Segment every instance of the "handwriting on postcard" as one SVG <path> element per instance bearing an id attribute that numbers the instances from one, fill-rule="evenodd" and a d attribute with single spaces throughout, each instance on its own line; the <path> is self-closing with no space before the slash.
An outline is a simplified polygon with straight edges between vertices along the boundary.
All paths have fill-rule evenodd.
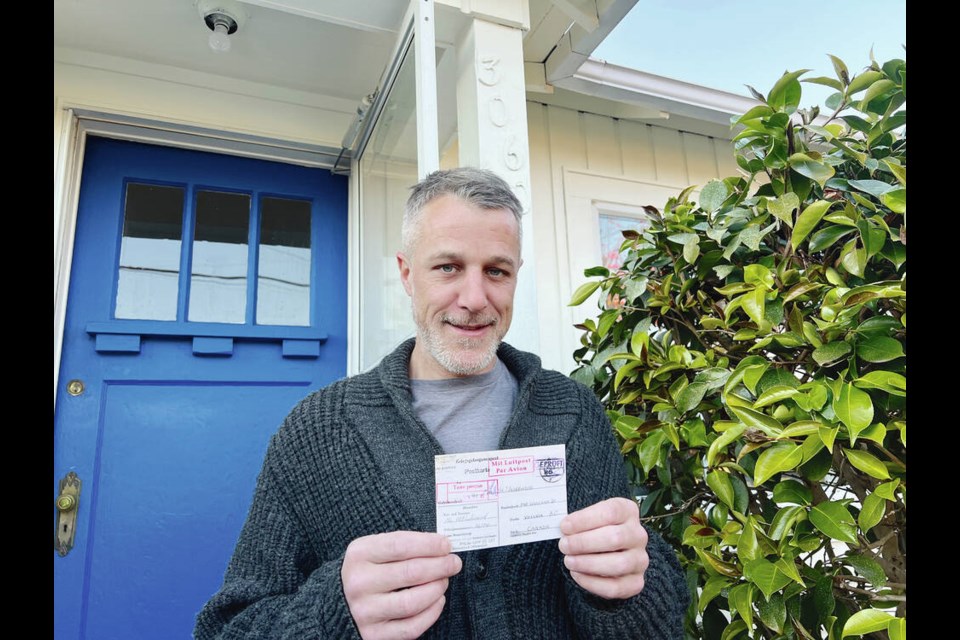
<path id="1" fill-rule="evenodd" d="M 559 444 L 515 449 L 439 455 L 435 457 L 437 532 L 450 538 L 455 552 L 560 538 L 559 523 L 567 513 L 565 445 Z"/>

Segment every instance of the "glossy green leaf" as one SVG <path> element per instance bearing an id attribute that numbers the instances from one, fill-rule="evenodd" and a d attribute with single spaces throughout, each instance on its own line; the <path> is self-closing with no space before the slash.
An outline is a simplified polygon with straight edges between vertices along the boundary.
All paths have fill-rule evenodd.
<path id="1" fill-rule="evenodd" d="M 853 350 L 850 344 L 844 341 L 825 343 L 812 352 L 812 358 L 821 366 L 828 366 L 842 359 L 851 353 Z"/>
<path id="2" fill-rule="evenodd" d="M 687 243 L 691 241 L 699 241 L 699 236 L 695 233 L 678 233 L 667 236 L 667 239 L 677 244 L 682 245 Z"/>
<path id="3" fill-rule="evenodd" d="M 906 620 L 903 618 L 894 618 L 888 622 L 887 632 L 888 631 L 889 640 L 906 640 Z"/>
<path id="4" fill-rule="evenodd" d="M 709 552 L 696 549 L 697 554 L 704 560 L 709 567 L 719 574 L 730 577 L 739 577 L 741 572 L 736 565 L 722 560 L 714 554 Z"/>
<path id="5" fill-rule="evenodd" d="M 887 79 L 881 79 L 871 84 L 862 98 L 860 104 L 861 108 L 865 108 L 870 101 L 888 92 L 896 86 L 893 82 Z"/>
<path id="6" fill-rule="evenodd" d="M 760 325 L 764 319 L 765 311 L 765 290 L 760 287 L 751 292 L 741 295 L 743 309 L 755 324 Z"/>
<path id="7" fill-rule="evenodd" d="M 734 512 L 746 513 L 749 505 L 749 493 L 745 483 L 740 475 L 731 474 L 730 478 L 734 491 Z M 736 470 L 741 474 L 746 474 L 745 470 L 734 463 L 729 462 L 723 464 Z"/>
<path id="8" fill-rule="evenodd" d="M 628 304 L 632 303 L 639 297 L 647 291 L 648 279 L 646 276 L 634 276 L 624 284 L 624 297 L 627 301 Z M 647 326 L 649 326 L 650 318 L 646 318 Z M 646 327 L 642 330 L 646 331 Z M 640 329 L 635 329 L 636 331 Z"/>
<path id="9" fill-rule="evenodd" d="M 802 456 L 802 462 L 805 463 L 815 457 L 825 446 L 818 434 L 815 434 L 807 436 L 801 446 Z"/>
<path id="10" fill-rule="evenodd" d="M 876 82 L 885 78 L 882 72 L 871 70 L 867 70 L 854 77 L 847 88 L 846 95 L 851 96 L 869 87 Z"/>
<path id="11" fill-rule="evenodd" d="M 728 600 L 733 608 L 740 616 L 742 620 L 746 623 L 747 627 L 753 627 L 753 612 L 754 586 L 749 583 L 743 583 L 731 588 L 728 594 Z"/>
<path id="12" fill-rule="evenodd" d="M 713 466 L 719 453 L 723 451 L 743 434 L 747 427 L 743 424 L 739 424 L 725 431 L 713 441 L 708 449 L 706 460 L 708 466 Z"/>
<path id="13" fill-rule="evenodd" d="M 745 407 L 741 407 L 733 406 L 728 404 L 728 409 L 734 413 L 743 423 L 760 431 L 773 438 L 777 437 L 782 431 L 782 425 L 774 418 L 761 412 Z"/>
<path id="14" fill-rule="evenodd" d="M 818 433 L 823 424 L 815 420 L 801 420 L 792 423 L 787 426 L 781 434 L 781 438 L 787 437 L 796 438 L 813 434 Z"/>
<path id="15" fill-rule="evenodd" d="M 861 247 L 857 247 L 855 240 L 851 240 L 845 246 L 842 252 L 841 263 L 846 270 L 851 274 L 858 277 L 863 276 L 868 257 L 865 249 Z"/>
<path id="16" fill-rule="evenodd" d="M 856 449 L 844 449 L 847 458 L 851 465 L 874 478 L 885 480 L 890 478 L 889 472 L 880 460 L 868 452 Z"/>
<path id="17" fill-rule="evenodd" d="M 852 635 L 862 635 L 887 629 L 889 621 L 895 617 L 888 612 L 876 609 L 864 609 L 853 614 L 846 622 L 843 628 L 842 635 L 843 638 Z"/>
<path id="18" fill-rule="evenodd" d="M 809 514 L 809 520 L 819 531 L 833 539 L 852 544 L 858 543 L 854 518 L 842 503 L 832 502 L 823 502 L 812 507 Z"/>
<path id="19" fill-rule="evenodd" d="M 803 153 L 795 153 L 789 157 L 788 162 L 790 167 L 798 173 L 816 182 L 822 187 L 831 178 L 835 175 L 835 171 L 833 167 L 823 162 L 816 160 L 808 155 Z"/>
<path id="20" fill-rule="evenodd" d="M 833 451 L 833 447 L 836 436 L 839 431 L 839 426 L 831 427 L 821 426 L 818 431 L 819 436 L 821 440 L 830 452 L 831 454 Z"/>
<path id="21" fill-rule="evenodd" d="M 709 213 L 712 213 L 719 209 L 730 192 L 727 186 L 723 181 L 717 180 L 711 180 L 702 189 L 700 195 L 700 204 L 703 209 Z"/>
<path id="22" fill-rule="evenodd" d="M 703 587 L 699 597 L 698 610 L 701 614 L 709 602 L 718 595 L 725 588 L 730 584 L 730 579 L 722 576 L 713 576 L 708 579 Z"/>
<path id="23" fill-rule="evenodd" d="M 631 335 L 630 346 L 631 352 L 640 357 L 642 357 L 644 348 L 646 348 L 649 344 L 649 334 L 645 331 L 639 331 L 636 327 Z"/>
<path id="24" fill-rule="evenodd" d="M 895 213 L 902 214 L 906 213 L 906 188 L 899 188 L 889 191 L 881 196 L 881 200 L 885 206 Z"/>
<path id="25" fill-rule="evenodd" d="M 598 324 L 597 334 L 602 338 L 605 337 L 621 315 L 622 315 L 620 311 L 616 309 L 609 309 L 603 312 L 602 311 Z"/>
<path id="26" fill-rule="evenodd" d="M 868 179 L 862 180 L 850 180 L 848 184 L 854 188 L 869 194 L 877 198 L 890 191 L 896 188 L 894 185 L 881 181 Z"/>
<path id="27" fill-rule="evenodd" d="M 773 563 L 763 558 L 758 558 L 749 562 L 744 565 L 744 576 L 759 588 L 767 600 L 776 592 L 790 584 L 791 580 L 780 571 L 776 567 Z"/>
<path id="28" fill-rule="evenodd" d="M 779 634 L 783 632 L 786 619 L 786 609 L 782 595 L 778 593 L 773 593 L 768 600 L 758 600 L 756 604 L 759 618 L 764 624 L 768 628 Z"/>
<path id="29" fill-rule="evenodd" d="M 868 580 L 875 587 L 881 587 L 885 585 L 887 581 L 887 577 L 881 565 L 874 558 L 864 555 L 854 554 L 843 558 L 844 563 L 854 568 L 859 575 Z"/>
<path id="30" fill-rule="evenodd" d="M 658 430 L 651 433 L 639 446 L 637 450 L 638 457 L 645 474 L 649 473 L 657 463 L 660 456 L 660 450 L 666 438 L 666 434 L 662 430 Z"/>
<path id="31" fill-rule="evenodd" d="M 810 489 L 800 482 L 793 480 L 784 480 L 775 485 L 773 492 L 773 501 L 779 505 L 792 504 L 804 506 L 812 504 L 812 493 Z"/>
<path id="32" fill-rule="evenodd" d="M 890 501 L 895 501 L 896 497 L 894 492 L 900 483 L 900 479 L 894 479 L 893 481 L 881 484 L 877 487 L 874 493 L 883 498 Z"/>
<path id="33" fill-rule="evenodd" d="M 720 635 L 719 640 L 738 640 L 743 632 L 748 630 L 746 623 L 742 620 L 737 619 L 730 623 L 725 627 Z M 721 614 L 720 620 L 725 621 Z"/>
<path id="34" fill-rule="evenodd" d="M 797 107 L 801 98 L 802 90 L 798 78 L 810 69 L 802 69 L 785 73 L 775 84 L 768 94 L 766 102 L 775 110 L 785 109 L 789 112 Z"/>
<path id="35" fill-rule="evenodd" d="M 762 557 L 752 517 L 750 517 L 744 525 L 737 544 L 737 555 L 743 565 L 757 558 Z"/>
<path id="36" fill-rule="evenodd" d="M 705 385 L 707 391 L 722 387 L 732 373 L 729 369 L 713 367 L 699 371 L 695 376 L 694 380 L 694 384 L 700 383 Z"/>
<path id="37" fill-rule="evenodd" d="M 905 355 L 903 349 L 902 344 L 896 339 L 884 336 L 873 336 L 857 344 L 857 357 L 868 362 L 879 363 L 890 361 Z"/>
<path id="38" fill-rule="evenodd" d="M 690 265 L 695 263 L 700 254 L 699 238 L 686 242 L 683 246 L 683 257 Z"/>
<path id="39" fill-rule="evenodd" d="M 780 540 L 790 535 L 795 524 L 798 522 L 806 519 L 806 512 L 803 506 L 787 506 L 778 511 L 771 522 L 768 532 L 769 537 L 773 540 Z"/>
<path id="40" fill-rule="evenodd" d="M 805 208 L 797 218 L 791 239 L 792 247 L 796 250 L 806 237 L 811 233 L 833 204 L 832 202 L 825 200 L 818 200 Z"/>
<path id="41" fill-rule="evenodd" d="M 584 270 L 584 276 L 587 277 L 597 277 L 595 276 L 605 277 L 609 276 L 610 273 L 608 268 L 603 266 L 596 266 Z"/>
<path id="42" fill-rule="evenodd" d="M 850 81 L 848 69 L 843 60 L 838 57 L 831 54 L 827 54 L 831 61 L 838 79 L 840 79 L 846 86 Z"/>
<path id="43" fill-rule="evenodd" d="M 835 600 L 831 575 L 825 574 L 820 574 L 817 578 L 813 590 L 813 601 L 815 610 L 821 619 L 825 619 L 833 613 L 835 606 Z"/>
<path id="44" fill-rule="evenodd" d="M 820 76 L 820 77 L 809 78 L 801 79 L 800 82 L 805 83 L 812 83 L 830 87 L 837 91 L 843 91 L 843 86 L 841 82 L 833 78 Z"/>
<path id="45" fill-rule="evenodd" d="M 793 211 L 799 208 L 800 204 L 799 198 L 793 191 L 785 193 L 777 198 L 768 200 L 767 207 L 768 211 L 778 218 L 785 222 L 788 226 L 793 227 L 794 222 L 793 217 Z"/>
<path id="46" fill-rule="evenodd" d="M 757 409 L 791 398 L 799 393 L 797 389 L 789 386 L 781 385 L 776 385 L 765 389 L 752 406 Z"/>
<path id="47" fill-rule="evenodd" d="M 576 306 L 583 303 L 592 294 L 600 287 L 600 281 L 593 281 L 582 284 L 578 287 L 567 306 Z"/>
<path id="48" fill-rule="evenodd" d="M 734 493 L 729 474 L 722 471 L 712 471 L 707 474 L 706 480 L 707 484 L 720 500 L 730 508 L 734 508 Z"/>
<path id="49" fill-rule="evenodd" d="M 872 423 L 874 414 L 874 408 L 869 395 L 865 392 L 857 388 L 850 383 L 841 383 L 839 393 L 834 398 L 832 406 L 837 416 L 848 429 L 851 437 L 851 444 L 855 442 L 857 434 Z"/>
<path id="50" fill-rule="evenodd" d="M 818 252 L 827 249 L 840 239 L 854 231 L 854 229 L 846 226 L 838 225 L 834 225 L 817 230 L 811 235 L 808 244 L 808 249 L 812 252 Z"/>
<path id="51" fill-rule="evenodd" d="M 763 104 L 753 107 L 737 119 L 735 122 L 741 124 L 747 121 L 768 117 L 774 114 L 774 112 L 767 104 Z"/>
<path id="52" fill-rule="evenodd" d="M 775 444 L 765 449 L 758 457 L 754 471 L 754 485 L 759 486 L 778 473 L 795 469 L 803 460 L 803 453 L 800 447 L 791 443 L 786 442 Z"/>
<path id="53" fill-rule="evenodd" d="M 789 554 L 786 554 L 775 561 L 775 566 L 785 575 L 802 587 L 806 588 L 806 584 L 798 571 L 797 565 L 793 556 Z"/>
<path id="54" fill-rule="evenodd" d="M 637 361 L 632 361 L 624 364 L 617 370 L 614 381 L 614 392 L 618 389 L 621 383 L 635 370 L 644 363 Z"/>
<path id="55" fill-rule="evenodd" d="M 881 161 L 893 174 L 903 186 L 906 186 L 906 169 L 905 167 L 894 162 L 889 159 L 885 159 Z"/>

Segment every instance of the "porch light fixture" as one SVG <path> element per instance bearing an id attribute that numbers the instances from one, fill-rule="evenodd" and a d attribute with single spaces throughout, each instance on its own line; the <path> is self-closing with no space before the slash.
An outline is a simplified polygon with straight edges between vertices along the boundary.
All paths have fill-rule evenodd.
<path id="1" fill-rule="evenodd" d="M 217 52 L 226 52 L 230 50 L 231 44 L 229 36 L 237 32 L 242 25 L 246 16 L 237 3 L 231 0 L 198 0 L 196 4 L 198 11 L 206 26 L 211 31 L 208 42 L 211 49 Z"/>

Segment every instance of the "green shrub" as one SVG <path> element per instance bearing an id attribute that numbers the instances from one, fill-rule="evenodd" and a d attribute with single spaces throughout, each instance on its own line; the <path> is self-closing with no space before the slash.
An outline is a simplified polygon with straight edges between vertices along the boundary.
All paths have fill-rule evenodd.
<path id="1" fill-rule="evenodd" d="M 651 223 L 640 231 L 624 231 L 621 269 L 591 268 L 569 304 L 578 306 L 599 290 L 599 314 L 577 326 L 583 331 L 573 377 L 592 387 L 605 405 L 638 488 L 644 525 L 662 533 L 682 554 L 693 599 L 686 623 L 691 638 L 839 638 L 850 636 L 905 638 L 906 420 L 905 338 L 906 330 L 906 166 L 905 59 L 872 64 L 852 77 L 842 61 L 832 57 L 837 76 L 803 79 L 836 89 L 823 109 L 799 109 L 803 71 L 786 73 L 756 107 L 736 120 L 735 156 L 744 175 L 708 182 L 693 202 L 691 186 L 660 209 L 646 207 Z"/>

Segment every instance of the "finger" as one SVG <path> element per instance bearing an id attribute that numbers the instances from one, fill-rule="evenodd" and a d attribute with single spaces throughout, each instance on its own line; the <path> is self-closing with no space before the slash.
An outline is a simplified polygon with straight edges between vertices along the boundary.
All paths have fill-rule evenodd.
<path id="1" fill-rule="evenodd" d="M 434 624 L 442 612 L 446 597 L 442 596 L 423 611 L 411 617 L 401 620 L 386 621 L 364 629 L 362 635 L 365 640 L 412 640 L 418 638 Z"/>
<path id="2" fill-rule="evenodd" d="M 560 523 L 561 534 L 569 535 L 609 525 L 624 523 L 635 519 L 639 521 L 639 509 L 635 501 L 617 497 L 608 499 L 567 515 Z"/>
<path id="3" fill-rule="evenodd" d="M 565 555 L 574 555 L 604 553 L 632 549 L 645 549 L 648 537 L 646 532 L 638 522 L 634 524 L 606 526 L 567 536 L 562 536 L 558 544 L 561 552 Z"/>
<path id="4" fill-rule="evenodd" d="M 367 592 L 382 593 L 416 586 L 439 580 L 445 579 L 457 574 L 462 568 L 462 560 L 456 555 L 450 554 L 442 557 L 432 558 L 416 558 L 392 563 L 376 565 L 376 572 L 371 572 L 373 576 L 367 584 Z"/>
<path id="5" fill-rule="evenodd" d="M 375 564 L 363 562 L 348 565 L 344 565 L 345 569 L 342 574 L 343 588 L 348 601 L 364 597 L 369 594 L 381 594 L 451 577 L 462 569 L 462 561 L 458 556 L 452 554 L 439 558 L 416 558 L 391 563 Z"/>
<path id="6" fill-rule="evenodd" d="M 406 531 L 396 531 L 387 533 L 372 535 L 357 539 L 351 545 L 358 545 L 357 551 L 362 553 L 365 560 L 375 563 L 381 563 L 394 562 L 411 558 L 444 556 L 452 552 L 452 546 L 448 538 L 437 533 Z"/>
<path id="7" fill-rule="evenodd" d="M 570 556 L 564 557 L 564 563 L 568 570 L 599 577 L 619 577 L 634 574 L 643 574 L 649 563 L 649 558 L 646 553 L 635 549 L 631 550 L 607 553 Z"/>
<path id="8" fill-rule="evenodd" d="M 644 577 L 635 574 L 618 578 L 604 578 L 571 571 L 570 574 L 574 581 L 586 590 L 607 599 L 625 599 L 633 596 L 641 592 L 644 586 Z"/>
<path id="9" fill-rule="evenodd" d="M 386 620 L 402 620 L 413 617 L 428 609 L 444 596 L 449 584 L 446 578 L 409 588 L 378 595 L 371 599 L 370 605 L 376 612 L 375 619 Z"/>

